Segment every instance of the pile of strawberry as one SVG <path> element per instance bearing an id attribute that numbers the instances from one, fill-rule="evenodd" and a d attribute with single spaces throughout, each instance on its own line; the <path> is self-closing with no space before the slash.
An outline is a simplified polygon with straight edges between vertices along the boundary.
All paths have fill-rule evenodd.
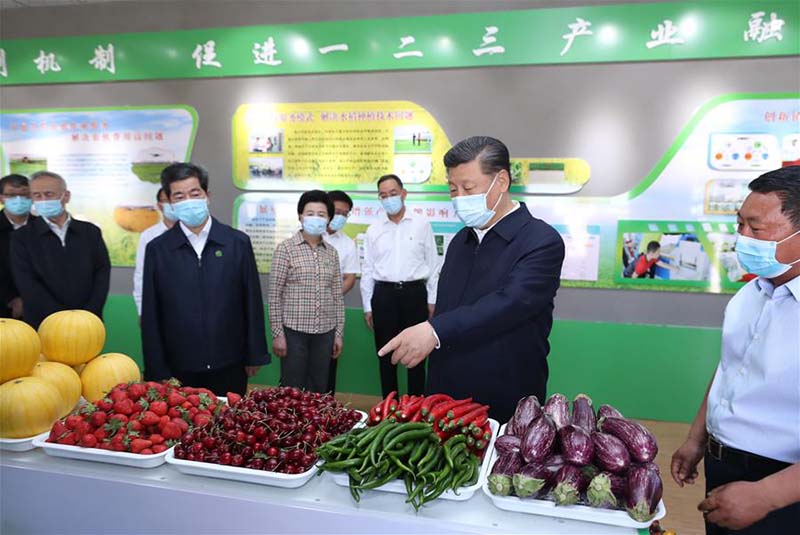
<path id="1" fill-rule="evenodd" d="M 53 425 L 47 442 L 146 455 L 162 453 L 177 443 L 183 435 L 196 427 L 202 427 L 214 416 L 222 412 L 226 407 L 210 390 L 203 388 L 183 387 L 175 380 L 166 383 L 148 382 L 121 384 L 114 387 L 106 397 L 94 403 L 87 403 Z"/>

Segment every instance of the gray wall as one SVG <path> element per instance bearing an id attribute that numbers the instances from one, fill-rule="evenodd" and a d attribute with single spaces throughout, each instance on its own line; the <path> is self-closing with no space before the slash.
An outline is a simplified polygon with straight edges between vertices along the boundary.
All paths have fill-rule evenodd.
<path id="1" fill-rule="evenodd" d="M 698 107 L 718 94 L 743 91 L 783 91 L 800 89 L 800 64 L 796 58 L 710 61 L 517 67 L 202 80 L 13 87 L 0 89 L 0 104 L 4 109 L 21 108 L 169 104 L 189 104 L 199 111 L 199 125 L 193 159 L 207 167 L 212 175 L 212 210 L 221 220 L 230 222 L 233 200 L 240 192 L 231 185 L 230 121 L 235 110 L 241 103 L 365 100 L 411 100 L 429 110 L 453 141 L 475 134 L 489 134 L 504 139 L 515 156 L 580 156 L 592 164 L 592 179 L 581 195 L 611 195 L 626 191 L 645 176 Z M 610 2 L 454 1 L 294 1 L 274 2 L 125 2 L 66 7 L 2 10 L 0 29 L 3 39 L 325 20 L 418 15 Z M 728 296 L 564 288 L 558 294 L 556 316 L 570 319 L 706 326 L 719 326 Z M 112 273 L 112 293 L 129 293 L 132 269 L 115 268 Z M 347 304 L 357 307 L 361 301 L 353 291 Z M 612 134 L 622 138 L 613 144 L 607 141 Z"/>

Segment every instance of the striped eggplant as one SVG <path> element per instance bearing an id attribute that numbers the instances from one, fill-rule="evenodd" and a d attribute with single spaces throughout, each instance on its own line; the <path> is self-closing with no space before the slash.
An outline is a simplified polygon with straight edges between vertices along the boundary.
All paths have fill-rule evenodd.
<path id="1" fill-rule="evenodd" d="M 526 462 L 543 461 L 551 454 L 556 437 L 556 427 L 552 419 L 548 415 L 543 415 L 530 426 L 524 436 L 521 443 L 521 453 Z"/>
<path id="2" fill-rule="evenodd" d="M 587 502 L 593 507 L 602 508 L 608 508 L 612 509 L 618 507 L 618 500 L 612 489 L 612 483 L 611 474 L 607 472 L 602 472 L 594 477 L 590 482 L 586 494 Z"/>
<path id="3" fill-rule="evenodd" d="M 594 446 L 592 438 L 588 432 L 581 427 L 570 424 L 560 429 L 558 434 L 564 459 L 569 463 L 579 466 L 587 465 L 591 463 L 594 453 Z"/>
<path id="4" fill-rule="evenodd" d="M 592 404 L 591 398 L 584 394 L 578 394 L 573 401 L 572 424 L 576 426 L 581 427 L 589 433 L 593 432 L 596 428 L 596 418 Z"/>
<path id="5" fill-rule="evenodd" d="M 663 494 L 663 488 L 662 481 L 658 472 L 648 466 L 635 466 L 628 472 L 627 493 L 625 500 L 625 506 L 628 513 L 633 519 L 639 522 L 649 522 L 655 515 L 656 510 Z"/>
<path id="6" fill-rule="evenodd" d="M 495 448 L 498 452 L 498 454 L 503 455 L 514 452 L 520 452 L 521 440 L 519 437 L 506 434 L 497 438 L 495 442 Z"/>
<path id="7" fill-rule="evenodd" d="M 562 394 L 556 394 L 550 395 L 543 409 L 544 413 L 551 417 L 558 430 L 571 423 L 569 403 L 568 399 Z"/>
<path id="8" fill-rule="evenodd" d="M 600 406 L 597 412 L 597 418 L 608 417 L 624 418 L 621 412 L 614 407 L 607 404 L 605 404 Z"/>
<path id="9" fill-rule="evenodd" d="M 604 470 L 617 473 L 624 472 L 629 466 L 631 462 L 630 455 L 626 446 L 621 440 L 614 436 L 606 433 L 597 432 L 592 435 L 593 439 L 595 457 L 597 465 Z"/>
<path id="10" fill-rule="evenodd" d="M 507 423 L 506 426 L 505 434 L 508 435 L 515 436 L 519 436 L 517 432 L 516 431 L 516 423 L 514 418 L 513 415 L 512 416 Z"/>
<path id="11" fill-rule="evenodd" d="M 527 464 L 514 474 L 512 480 L 514 490 L 517 496 L 522 498 L 534 496 L 547 486 L 548 480 L 551 475 L 545 463 L 537 462 L 533 462 Z"/>
<path id="12" fill-rule="evenodd" d="M 535 395 L 530 395 L 519 400 L 513 417 L 515 425 L 515 433 L 519 435 L 523 435 L 529 426 L 542 415 L 542 408 L 538 399 Z"/>
<path id="13" fill-rule="evenodd" d="M 639 423 L 622 418 L 609 417 L 607 418 L 602 418 L 598 424 L 598 428 L 601 432 L 610 434 L 615 436 L 623 442 L 629 451 L 632 458 L 641 463 L 646 463 L 654 460 L 658 452 L 658 448 L 656 440 L 652 433 Z"/>
<path id="14" fill-rule="evenodd" d="M 513 489 L 513 483 L 512 479 L 513 475 L 521 469 L 524 463 L 520 453 L 513 452 L 508 454 L 502 455 L 494 462 L 491 473 L 488 477 L 488 486 L 491 493 L 495 495 L 504 496 L 508 496 Z"/>
<path id="15" fill-rule="evenodd" d="M 575 466 L 570 464 L 565 464 L 559 471 L 556 477 L 556 484 L 552 494 L 556 505 L 572 505 L 578 503 L 581 495 L 587 488 L 589 484 L 589 479 L 581 468 Z"/>

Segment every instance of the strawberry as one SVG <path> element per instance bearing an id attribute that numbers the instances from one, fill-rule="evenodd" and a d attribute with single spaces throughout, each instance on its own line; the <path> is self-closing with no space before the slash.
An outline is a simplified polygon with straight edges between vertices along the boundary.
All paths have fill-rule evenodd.
<path id="1" fill-rule="evenodd" d="M 82 420 L 76 424 L 74 431 L 80 436 L 82 436 L 92 431 L 91 423 L 85 420 Z"/>
<path id="2" fill-rule="evenodd" d="M 150 448 L 146 448 L 138 452 L 139 454 L 146 455 L 150 455 L 154 454 L 154 451 Z"/>
<path id="3" fill-rule="evenodd" d="M 187 422 L 184 419 L 180 418 L 175 418 L 171 421 L 176 425 L 177 425 L 181 433 L 181 435 L 186 432 L 187 432 L 189 427 Z"/>
<path id="4" fill-rule="evenodd" d="M 196 407 L 200 405 L 201 403 L 201 399 L 199 395 L 195 394 L 192 394 L 187 397 L 187 401 L 191 403 L 192 405 Z"/>
<path id="5" fill-rule="evenodd" d="M 78 442 L 78 435 L 74 433 L 69 433 L 62 437 L 58 439 L 57 443 L 67 445 L 76 445 Z"/>
<path id="6" fill-rule="evenodd" d="M 143 426 L 141 421 L 139 420 L 132 419 L 131 421 L 130 419 L 127 426 L 129 431 L 136 432 L 138 432 L 142 430 Z"/>
<path id="7" fill-rule="evenodd" d="M 114 414 L 108 419 L 111 420 L 117 420 L 121 422 L 123 424 L 127 424 L 129 420 L 129 419 L 126 415 L 122 414 Z"/>
<path id="8" fill-rule="evenodd" d="M 204 426 L 211 418 L 209 414 L 198 413 L 198 414 L 194 416 L 193 421 L 194 425 L 200 427 Z"/>
<path id="9" fill-rule="evenodd" d="M 214 393 L 210 390 L 206 388 L 202 388 L 197 388 L 196 393 L 199 395 L 205 394 L 213 399 L 217 399 Z"/>
<path id="10" fill-rule="evenodd" d="M 86 448 L 96 448 L 98 441 L 94 434 L 89 434 L 87 433 L 82 436 L 79 443 L 80 446 Z"/>
<path id="11" fill-rule="evenodd" d="M 111 443 L 109 442 L 102 442 L 98 444 L 98 448 L 100 449 L 107 450 L 111 450 L 113 449 Z"/>
<path id="12" fill-rule="evenodd" d="M 193 395 L 197 393 L 197 389 L 196 388 L 187 386 L 188 387 L 181 387 L 180 391 L 187 396 Z"/>
<path id="13" fill-rule="evenodd" d="M 65 423 L 66 427 L 70 430 L 74 430 L 78 424 L 82 421 L 82 418 L 78 415 L 71 415 L 66 418 Z"/>
<path id="14" fill-rule="evenodd" d="M 142 414 L 141 421 L 142 425 L 146 426 L 150 426 L 157 425 L 160 421 L 160 417 L 155 412 L 151 411 L 146 411 Z"/>
<path id="15" fill-rule="evenodd" d="M 165 440 L 178 439 L 182 436 L 182 432 L 178 425 L 173 422 L 169 422 L 163 426 L 161 434 Z M 187 427 L 188 430 L 188 424 Z"/>
<path id="16" fill-rule="evenodd" d="M 158 400 L 160 401 L 153 401 L 150 405 L 150 410 L 155 414 L 160 417 L 166 415 L 168 411 L 168 406 L 166 402 Z"/>
<path id="17" fill-rule="evenodd" d="M 132 414 L 134 411 L 134 404 L 132 400 L 128 399 L 122 399 L 114 403 L 114 411 L 121 414 L 128 415 Z"/>
<path id="18" fill-rule="evenodd" d="M 162 444 L 165 440 L 163 436 L 155 433 L 150 435 L 148 439 L 152 442 L 154 446 L 157 445 Z"/>
<path id="19" fill-rule="evenodd" d="M 147 388 L 144 384 L 140 383 L 133 383 L 128 386 L 127 393 L 129 398 L 134 401 L 136 401 L 143 397 L 147 394 Z"/>
<path id="20" fill-rule="evenodd" d="M 167 401 L 168 405 L 172 407 L 176 406 L 180 406 L 185 401 L 184 397 L 177 393 L 174 392 L 169 394 Z"/>
<path id="21" fill-rule="evenodd" d="M 59 420 L 54 423 L 50 434 L 55 434 L 57 437 L 65 433 L 69 430 L 63 421 Z"/>
<path id="22" fill-rule="evenodd" d="M 188 401 L 184 401 L 180 406 L 182 409 L 187 410 L 191 409 L 193 407 L 192 403 L 187 400 Z"/>
<path id="23" fill-rule="evenodd" d="M 172 419 L 173 418 L 180 418 L 180 412 L 178 408 L 179 407 L 171 407 L 168 411 L 167 415 Z"/>
<path id="24" fill-rule="evenodd" d="M 107 397 L 100 400 L 99 399 L 96 403 L 97 408 L 101 411 L 106 412 L 110 412 L 113 407 L 113 401 Z"/>
<path id="25" fill-rule="evenodd" d="M 127 392 L 114 388 L 109 394 L 110 401 L 113 403 L 128 399 Z"/>
<path id="26" fill-rule="evenodd" d="M 108 436 L 108 432 L 103 428 L 102 427 L 95 430 L 94 435 L 97 439 L 99 441 L 105 440 Z"/>
<path id="27" fill-rule="evenodd" d="M 107 419 L 107 413 L 100 411 L 95 411 L 91 416 L 90 420 L 92 425 L 96 427 L 101 427 L 106 423 Z"/>
<path id="28" fill-rule="evenodd" d="M 162 416 L 160 419 L 160 420 L 158 425 L 164 427 L 162 426 L 168 423 L 173 420 L 168 416 Z"/>
<path id="29" fill-rule="evenodd" d="M 169 448 L 164 444 L 154 444 L 152 448 L 152 451 L 154 454 L 158 454 L 163 452 L 167 450 Z"/>
<path id="30" fill-rule="evenodd" d="M 193 419 L 195 415 L 196 415 L 200 412 L 197 407 L 191 407 L 188 412 L 190 420 L 191 419 Z"/>
<path id="31" fill-rule="evenodd" d="M 152 447 L 152 443 L 151 441 L 138 438 L 134 438 L 134 439 L 130 441 L 130 448 L 132 453 L 140 453 L 143 449 Z"/>

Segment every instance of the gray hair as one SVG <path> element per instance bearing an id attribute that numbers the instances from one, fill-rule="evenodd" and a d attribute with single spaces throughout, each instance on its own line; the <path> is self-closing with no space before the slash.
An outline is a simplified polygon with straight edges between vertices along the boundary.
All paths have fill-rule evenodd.
<path id="1" fill-rule="evenodd" d="M 43 170 L 34 173 L 29 179 L 31 183 L 38 179 L 47 177 L 56 179 L 60 184 L 63 190 L 66 191 L 67 189 L 67 184 L 64 178 L 60 175 L 51 171 Z"/>

